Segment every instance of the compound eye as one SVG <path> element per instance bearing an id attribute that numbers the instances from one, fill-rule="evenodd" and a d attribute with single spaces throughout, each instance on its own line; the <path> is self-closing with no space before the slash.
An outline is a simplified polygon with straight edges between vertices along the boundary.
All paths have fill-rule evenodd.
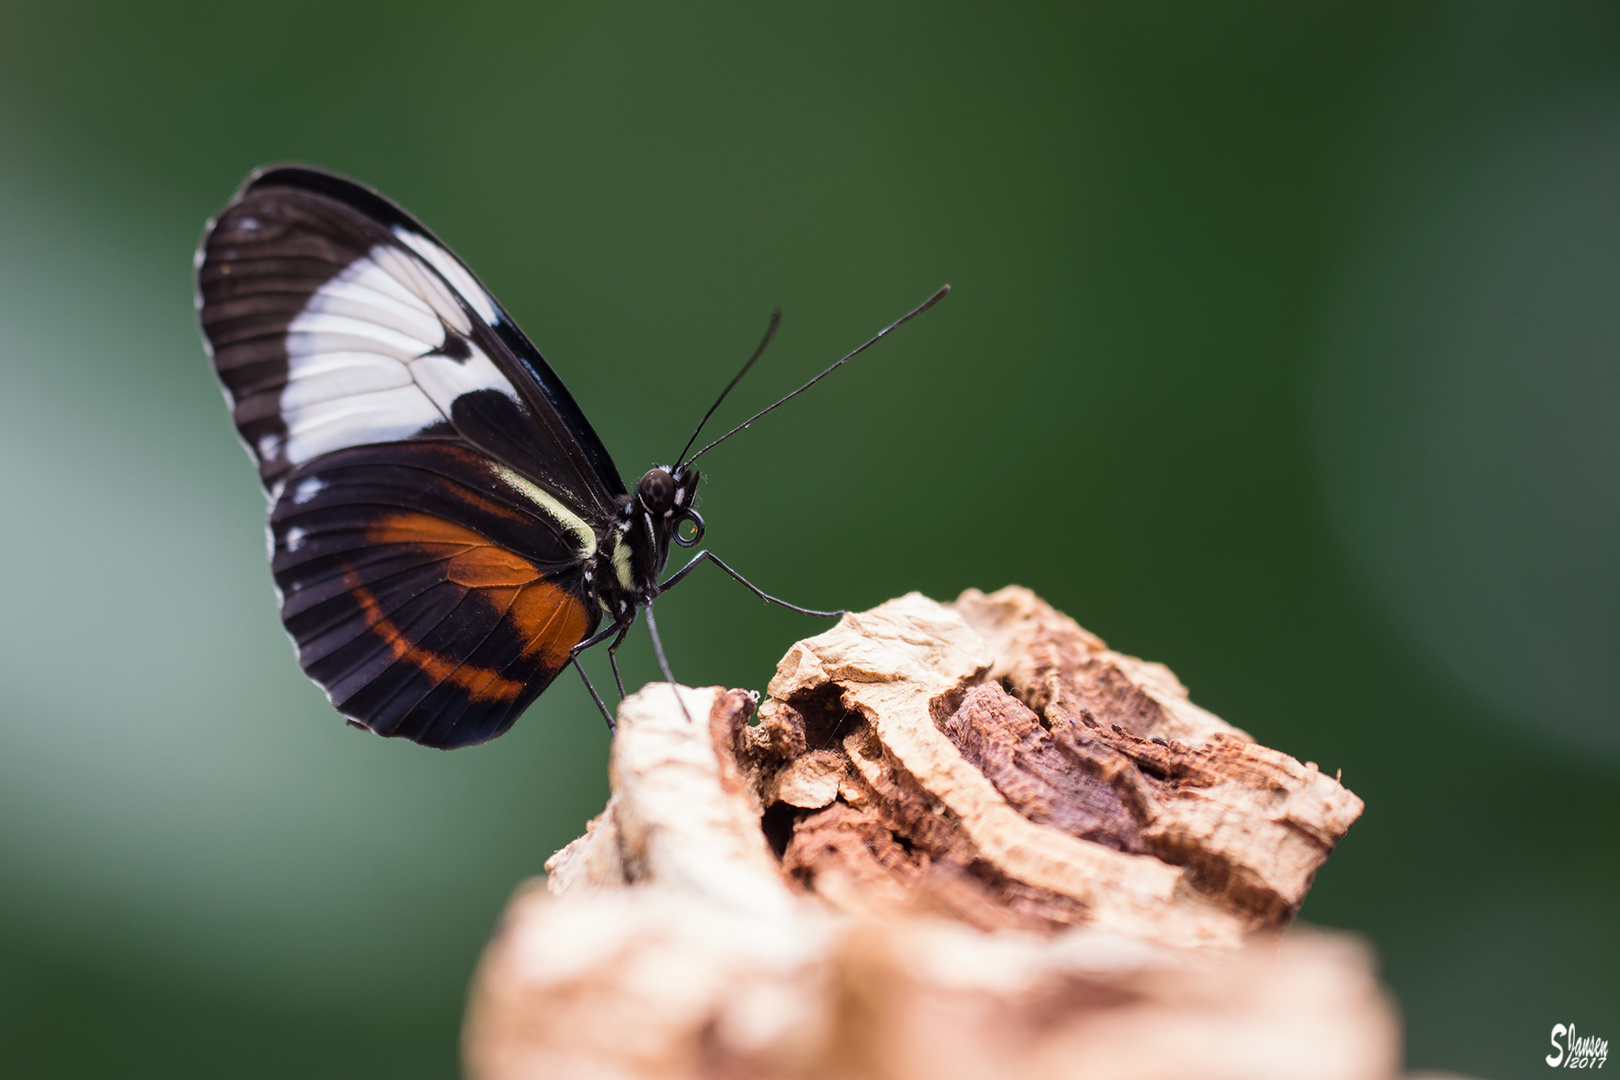
<path id="1" fill-rule="evenodd" d="M 689 548 L 695 546 L 703 540 L 705 526 L 702 517 L 694 510 L 688 508 L 677 518 L 674 536 L 675 542 L 682 547 Z"/>
<path id="2" fill-rule="evenodd" d="M 670 473 L 662 468 L 653 468 L 643 476 L 638 486 L 638 494 L 641 501 L 653 513 L 662 513 L 667 511 L 673 506 L 675 491 L 675 482 Z"/>

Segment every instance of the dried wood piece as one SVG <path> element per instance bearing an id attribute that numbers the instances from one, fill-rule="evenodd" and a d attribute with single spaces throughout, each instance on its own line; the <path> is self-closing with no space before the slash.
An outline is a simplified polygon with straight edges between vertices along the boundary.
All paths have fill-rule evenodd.
<path id="1" fill-rule="evenodd" d="M 1315 871 L 1363 808 L 1359 799 L 1313 767 L 1261 746 L 1192 703 L 1169 670 L 1111 652 L 1095 637 L 1021 588 L 987 595 L 970 590 L 952 609 L 914 594 L 845 620 L 832 631 L 797 644 L 780 665 L 759 725 L 737 747 L 770 818 L 787 835 L 784 864 L 798 883 L 839 903 L 862 903 L 861 894 L 949 911 L 980 926 L 1087 924 L 1176 945 L 1233 944 L 1246 934 L 1287 924 L 1303 900 Z M 779 779 L 814 753 L 823 776 L 842 749 L 848 795 L 830 806 L 781 808 Z"/>
<path id="2" fill-rule="evenodd" d="M 1360 801 L 1314 768 L 1263 747 L 1193 705 L 1166 669 L 1120 656 L 1024 590 L 965 594 L 953 608 L 912 595 L 844 620 L 831 632 L 798 644 L 782 661 L 756 724 L 749 694 L 680 688 L 691 724 L 668 685 L 653 685 L 624 701 L 613 751 L 611 803 L 581 837 L 550 860 L 547 888 L 529 887 L 516 896 L 475 980 L 465 1031 L 467 1073 L 476 1080 L 588 1077 L 822 1077 L 895 1080 L 996 1076 L 1391 1078 L 1399 1055 L 1395 1024 L 1359 944 L 1315 933 L 1274 934 L 1293 915 L 1315 869 L 1360 810 Z"/>

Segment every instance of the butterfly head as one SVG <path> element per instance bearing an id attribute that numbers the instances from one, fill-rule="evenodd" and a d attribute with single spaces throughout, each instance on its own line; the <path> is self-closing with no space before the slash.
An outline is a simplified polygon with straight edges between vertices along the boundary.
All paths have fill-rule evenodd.
<path id="1" fill-rule="evenodd" d="M 672 467 L 658 466 L 647 471 L 638 484 L 634 495 L 624 509 L 626 530 L 624 541 L 631 553 L 630 564 L 634 591 L 645 593 L 655 590 L 655 581 L 668 562 L 671 541 L 682 547 L 692 547 L 702 541 L 705 523 L 695 509 L 699 473 L 694 469 L 677 465 Z"/>

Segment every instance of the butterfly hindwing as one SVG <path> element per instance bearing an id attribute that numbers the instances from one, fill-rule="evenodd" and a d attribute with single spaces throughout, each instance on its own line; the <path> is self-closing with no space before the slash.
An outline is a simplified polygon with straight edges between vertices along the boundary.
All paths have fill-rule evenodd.
<path id="1" fill-rule="evenodd" d="M 379 733 L 446 749 L 484 741 L 503 733 L 569 660 L 569 650 L 594 630 L 601 614 L 590 602 L 582 564 L 595 542 L 580 520 L 510 470 L 457 442 L 424 440 L 335 451 L 288 475 L 271 516 L 272 567 L 282 596 L 282 615 L 303 667 L 347 717 Z"/>

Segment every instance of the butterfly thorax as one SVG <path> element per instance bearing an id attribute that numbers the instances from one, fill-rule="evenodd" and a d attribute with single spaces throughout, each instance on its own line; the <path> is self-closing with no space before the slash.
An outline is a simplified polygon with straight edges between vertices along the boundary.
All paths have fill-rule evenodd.
<path id="1" fill-rule="evenodd" d="M 694 508 L 699 473 L 680 466 L 669 468 L 660 466 L 649 470 L 640 480 L 634 494 L 622 497 L 610 529 L 600 545 L 595 578 L 599 606 L 615 623 L 629 619 L 637 607 L 658 595 L 658 580 L 668 563 L 672 541 L 682 546 L 693 546 L 702 539 L 703 523 Z"/>

